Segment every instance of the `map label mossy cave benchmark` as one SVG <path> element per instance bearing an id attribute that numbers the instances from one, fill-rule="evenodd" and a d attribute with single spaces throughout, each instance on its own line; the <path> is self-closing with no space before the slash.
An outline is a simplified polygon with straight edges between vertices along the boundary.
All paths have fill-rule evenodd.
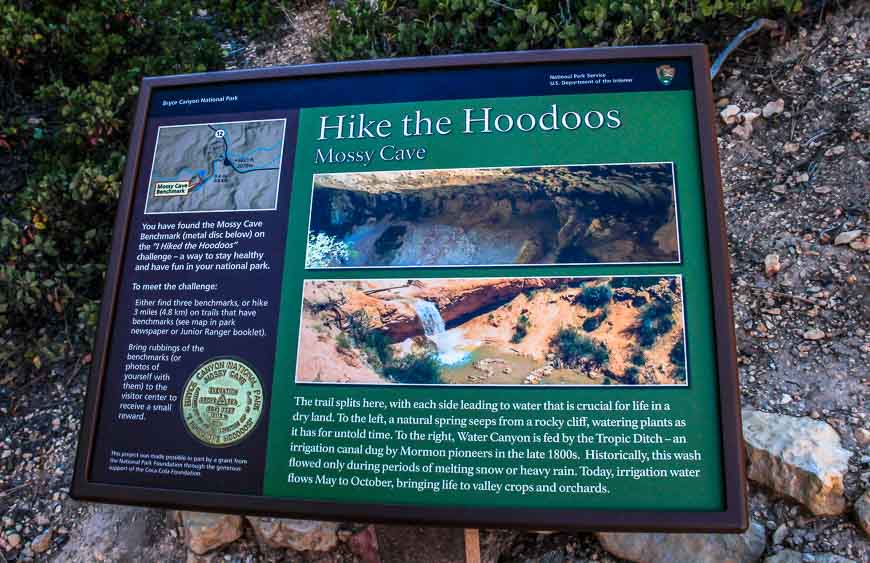
<path id="1" fill-rule="evenodd" d="M 151 78 L 143 81 L 123 186 L 71 495 L 97 501 L 320 519 L 551 529 L 741 532 L 748 523 L 729 279 L 706 49 L 692 45 L 469 55 L 347 63 Z"/>

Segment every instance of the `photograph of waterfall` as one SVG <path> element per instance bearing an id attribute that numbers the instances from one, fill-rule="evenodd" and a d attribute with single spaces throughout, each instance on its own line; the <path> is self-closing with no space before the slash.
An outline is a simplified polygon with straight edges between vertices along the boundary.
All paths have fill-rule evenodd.
<path id="1" fill-rule="evenodd" d="M 681 276 L 630 276 L 622 277 L 540 277 L 431 279 L 305 280 L 295 379 L 297 383 L 362 384 L 554 385 L 687 385 L 682 282 Z"/>
<path id="2" fill-rule="evenodd" d="M 481 168 L 318 174 L 314 176 L 306 268 L 568 264 L 679 263 L 680 257 L 673 163 L 630 164 Z"/>

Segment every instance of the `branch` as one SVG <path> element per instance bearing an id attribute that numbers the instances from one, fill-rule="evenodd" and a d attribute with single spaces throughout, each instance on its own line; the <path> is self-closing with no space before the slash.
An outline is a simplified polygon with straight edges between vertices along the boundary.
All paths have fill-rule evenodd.
<path id="1" fill-rule="evenodd" d="M 750 26 L 739 33 L 726 47 L 715 60 L 711 67 L 710 76 L 711 81 L 715 78 L 721 69 L 721 67 L 727 58 L 742 42 L 763 29 L 774 30 L 779 28 L 778 23 L 772 20 L 764 18 L 760 18 Z"/>

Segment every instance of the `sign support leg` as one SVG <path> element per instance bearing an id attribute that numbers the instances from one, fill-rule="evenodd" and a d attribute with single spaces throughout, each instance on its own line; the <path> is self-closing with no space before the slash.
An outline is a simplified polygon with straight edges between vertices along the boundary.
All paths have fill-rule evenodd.
<path id="1" fill-rule="evenodd" d="M 465 528 L 465 554 L 466 563 L 481 563 L 481 558 L 479 536 L 479 530 L 475 529 Z"/>

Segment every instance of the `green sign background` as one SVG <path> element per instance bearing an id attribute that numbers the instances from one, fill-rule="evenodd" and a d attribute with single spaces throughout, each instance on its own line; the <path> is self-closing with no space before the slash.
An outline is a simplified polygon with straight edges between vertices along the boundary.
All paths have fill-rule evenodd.
<path id="1" fill-rule="evenodd" d="M 264 494 L 269 496 L 328 501 L 437 506 L 719 511 L 724 509 L 724 495 L 710 276 L 694 97 L 691 91 L 677 91 L 428 102 L 301 110 L 300 115 L 272 397 Z M 638 386 L 634 387 L 444 386 L 425 387 L 294 384 L 303 281 L 307 278 L 425 278 L 638 275 L 682 275 L 686 317 L 688 387 Z M 323 172 L 648 162 L 667 161 L 675 164 L 682 264 L 665 265 L 516 266 L 502 267 L 305 270 L 304 264 L 313 174 Z M 686 419 L 687 428 L 655 429 L 661 436 L 686 435 L 688 445 L 631 445 L 627 449 L 682 451 L 701 450 L 703 461 L 691 466 L 702 469 L 700 479 L 626 478 L 605 481 L 611 492 L 605 495 L 520 494 L 461 491 L 441 492 L 287 484 L 291 420 L 297 396 L 309 398 L 366 398 L 374 400 L 428 400 L 559 401 L 641 400 L 671 403 L 671 412 L 625 413 L 632 417 Z M 617 129 L 541 131 L 462 135 L 463 108 L 493 107 L 494 113 L 546 113 L 555 102 L 562 111 L 621 110 L 622 126 Z M 369 119 L 389 119 L 395 124 L 390 139 L 318 141 L 320 116 L 361 112 Z M 405 148 L 424 146 L 428 152 L 426 161 L 374 162 L 370 165 L 314 165 L 315 149 L 377 150 L 387 143 Z M 400 118 L 419 109 L 428 117 L 451 116 L 455 132 L 446 136 L 402 137 Z M 627 462 L 536 460 L 524 464 L 559 468 L 568 465 L 629 466 Z M 375 457 L 326 455 L 324 459 L 344 458 L 370 462 L 445 463 L 443 459 L 401 458 L 386 460 Z M 463 465 L 511 466 L 519 462 L 507 459 L 459 460 Z M 449 447 L 496 450 L 498 443 L 464 444 L 458 441 Z M 487 418 L 494 413 L 450 411 L 435 414 Z M 686 467 L 686 462 L 657 462 L 647 467 Z M 538 433 L 540 429 L 494 429 L 518 434 Z M 521 414 L 513 411 L 500 413 L 510 417 L 540 417 L 542 413 Z M 360 440 L 330 440 L 331 445 L 358 445 Z M 402 410 L 393 414 L 425 416 L 429 412 Z M 523 482 L 546 484 L 554 479 L 525 478 Z M 319 438 L 292 439 L 297 442 L 323 443 Z M 598 480 L 578 478 L 570 480 L 594 485 Z M 438 447 L 429 442 L 406 444 L 421 447 Z M 602 433 L 625 433 L 623 429 L 595 430 Z M 564 418 L 578 413 L 546 412 Z M 317 471 L 293 470 L 298 474 L 315 475 Z M 585 445 L 573 446 L 581 456 Z M 609 447 L 595 445 L 595 449 L 616 451 Z M 380 425 L 371 428 L 382 431 L 391 429 Z M 356 423 L 347 429 L 366 428 Z M 479 479 L 499 480 L 497 475 Z M 611 412 L 599 416 L 619 416 Z"/>

